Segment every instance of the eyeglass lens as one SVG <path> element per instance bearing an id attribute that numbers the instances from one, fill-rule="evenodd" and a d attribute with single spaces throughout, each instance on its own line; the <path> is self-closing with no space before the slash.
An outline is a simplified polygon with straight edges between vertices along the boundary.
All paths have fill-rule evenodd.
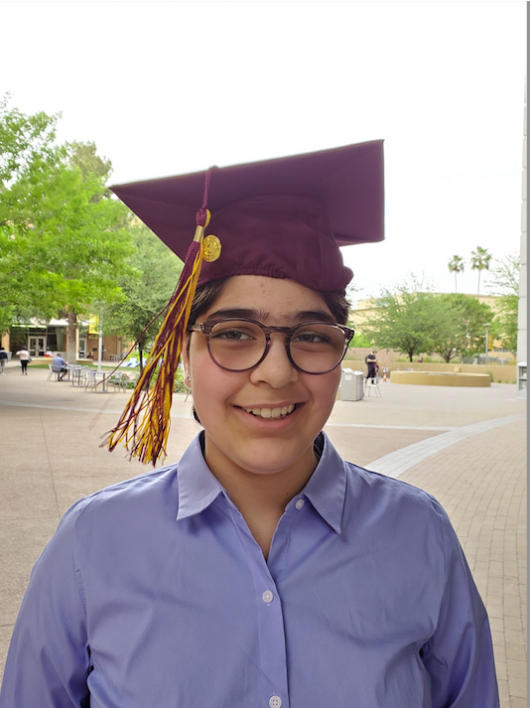
<path id="1" fill-rule="evenodd" d="M 215 362 L 221 367 L 234 371 L 241 371 L 255 367 L 266 352 L 267 342 L 265 332 L 256 324 L 246 321 L 233 321 L 219 322 L 212 328 L 209 340 L 210 353 Z M 312 323 L 302 325 L 295 330 L 288 344 L 292 361 L 300 369 L 308 373 L 324 373 L 334 368 L 341 360 L 346 347 L 345 335 L 339 328 L 332 325 Z"/>

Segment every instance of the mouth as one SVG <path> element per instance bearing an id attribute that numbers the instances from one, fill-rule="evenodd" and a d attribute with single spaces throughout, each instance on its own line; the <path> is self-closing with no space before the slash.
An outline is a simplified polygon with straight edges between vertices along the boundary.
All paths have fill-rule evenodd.
<path id="1" fill-rule="evenodd" d="M 301 404 L 290 404 L 286 406 L 271 408 L 241 408 L 247 413 L 261 419 L 268 419 L 277 420 L 285 418 L 292 414 Z"/>

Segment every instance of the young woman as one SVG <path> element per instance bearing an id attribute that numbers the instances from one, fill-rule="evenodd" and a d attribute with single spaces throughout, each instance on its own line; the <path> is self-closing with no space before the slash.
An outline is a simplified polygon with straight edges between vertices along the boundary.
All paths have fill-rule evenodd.
<path id="1" fill-rule="evenodd" d="M 350 340 L 344 291 L 352 273 L 343 266 L 336 240 L 379 240 L 382 226 L 382 167 L 380 142 L 214 172 L 210 189 L 213 243 L 190 308 L 175 326 L 169 313 L 159 338 L 159 382 L 176 363 L 169 355 L 176 330 L 183 331 L 182 356 L 186 379 L 193 393 L 195 413 L 203 428 L 177 465 L 161 468 L 78 501 L 68 512 L 35 567 L 10 648 L 0 706 L 23 708 L 147 708 L 268 708 L 499 708 L 488 620 L 454 532 L 442 507 L 426 492 L 343 461 L 322 430 L 333 406 L 340 381 L 340 364 Z M 186 200 L 200 204 L 193 176 L 115 190 L 164 239 L 164 221 L 178 230 Z M 145 419 L 157 438 L 163 416 L 154 403 Z M 186 269 L 172 307 L 191 282 Z M 156 460 L 162 443 L 150 444 L 151 457 Z"/>

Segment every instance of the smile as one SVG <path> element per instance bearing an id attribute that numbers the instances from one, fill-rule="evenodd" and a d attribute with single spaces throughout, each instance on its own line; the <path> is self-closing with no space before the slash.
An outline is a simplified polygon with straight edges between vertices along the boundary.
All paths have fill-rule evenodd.
<path id="1" fill-rule="evenodd" d="M 295 409 L 297 405 L 292 404 L 283 407 L 271 408 L 254 408 L 252 409 L 244 408 L 245 412 L 249 413 L 257 417 L 260 417 L 266 419 L 277 419 L 285 417 L 291 414 Z"/>

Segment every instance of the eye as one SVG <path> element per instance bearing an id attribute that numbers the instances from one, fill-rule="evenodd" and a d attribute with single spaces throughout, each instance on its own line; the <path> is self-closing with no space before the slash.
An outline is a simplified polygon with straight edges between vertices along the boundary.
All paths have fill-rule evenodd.
<path id="1" fill-rule="evenodd" d="M 294 335 L 291 341 L 295 343 L 306 344 L 320 344 L 329 342 L 329 337 L 322 332 L 311 330 L 298 330 Z"/>
<path id="2" fill-rule="evenodd" d="M 211 335 L 212 339 L 230 342 L 237 342 L 250 341 L 255 339 L 255 333 L 251 327 L 243 325 L 235 325 L 221 324 L 213 328 Z"/>
<path id="3" fill-rule="evenodd" d="M 225 330 L 221 332 L 217 333 L 212 333 L 215 339 L 224 339 L 234 341 L 239 341 L 253 338 L 246 333 L 238 330 L 231 329 L 233 330 Z"/>

